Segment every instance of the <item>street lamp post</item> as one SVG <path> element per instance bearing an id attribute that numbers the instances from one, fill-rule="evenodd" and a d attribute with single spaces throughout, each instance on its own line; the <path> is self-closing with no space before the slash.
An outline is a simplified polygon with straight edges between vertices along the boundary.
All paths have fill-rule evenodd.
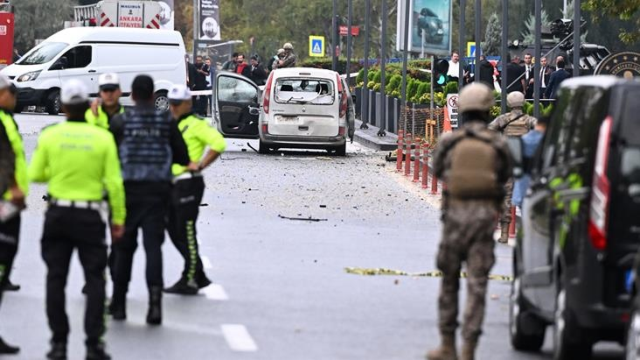
<path id="1" fill-rule="evenodd" d="M 476 44 L 475 49 L 474 81 L 479 81 L 479 69 L 480 57 L 482 50 L 481 46 L 482 42 L 481 30 L 482 24 L 482 5 L 481 0 L 476 0 L 475 3 L 475 40 Z"/>
<path id="2" fill-rule="evenodd" d="M 380 60 L 381 74 L 381 107 L 380 105 L 381 112 L 381 116 L 382 120 L 380 128 L 377 135 L 380 136 L 386 136 L 386 130 L 385 132 L 387 118 L 386 99 L 386 94 L 385 90 L 386 86 L 386 73 L 385 69 L 386 65 L 387 22 L 387 0 L 382 0 L 381 17 L 382 17 L 381 32 Z"/>
<path id="3" fill-rule="evenodd" d="M 541 46 L 541 31 L 542 21 L 541 17 L 542 5 L 541 0 L 535 0 L 535 47 L 534 54 L 535 58 L 534 71 L 534 117 L 539 118 L 540 114 L 540 86 L 541 82 L 540 75 Z"/>
<path id="4" fill-rule="evenodd" d="M 580 59 L 581 37 L 581 0 L 574 0 L 574 16 L 573 25 L 574 29 L 573 52 L 573 77 L 576 77 L 580 75 Z"/>
<path id="5" fill-rule="evenodd" d="M 347 49 L 346 56 L 347 54 L 346 65 L 346 80 L 348 87 L 350 84 L 350 74 L 352 50 L 352 32 L 351 34 L 352 23 L 353 11 L 352 0 L 348 0 L 348 8 L 347 31 Z"/>
<path id="6" fill-rule="evenodd" d="M 410 0 L 405 0 L 404 3 L 405 8 L 404 17 L 403 42 L 403 64 L 402 73 L 401 104 L 401 117 L 404 121 L 403 122 L 403 129 L 405 135 L 407 132 L 407 116 L 406 105 L 407 101 L 406 97 L 407 75 L 407 66 L 409 50 L 408 40 L 409 36 L 410 10 Z M 415 122 L 412 126 L 415 127 Z M 413 130 L 412 133 L 416 133 Z"/>
<path id="7" fill-rule="evenodd" d="M 338 41 L 338 36 L 337 5 L 337 0 L 333 0 L 332 28 L 332 70 L 337 72 L 338 68 L 338 59 L 337 55 Z"/>
<path id="8" fill-rule="evenodd" d="M 466 0 L 460 0 L 460 14 L 459 19 L 460 23 L 459 28 L 459 56 L 462 58 L 466 51 L 466 42 L 465 44 L 466 36 Z M 458 80 L 459 86 L 459 91 L 461 90 L 464 84 L 464 67 L 460 65 L 459 68 L 459 76 Z"/>
<path id="9" fill-rule="evenodd" d="M 508 83 L 507 82 L 507 70 L 508 60 L 507 62 L 508 54 L 508 33 L 509 29 L 508 24 L 508 0 L 502 0 L 502 33 L 501 56 L 502 69 L 501 72 L 501 113 L 506 113 L 507 108 L 506 105 L 506 99 Z"/>
<path id="10" fill-rule="evenodd" d="M 361 129 L 368 129 L 369 107 L 368 109 L 369 101 L 368 79 L 369 59 L 369 51 L 370 29 L 370 13 L 371 7 L 370 0 L 365 0 L 365 28 L 364 51 L 364 69 L 363 74 L 362 103 L 361 117 L 362 119 Z"/>

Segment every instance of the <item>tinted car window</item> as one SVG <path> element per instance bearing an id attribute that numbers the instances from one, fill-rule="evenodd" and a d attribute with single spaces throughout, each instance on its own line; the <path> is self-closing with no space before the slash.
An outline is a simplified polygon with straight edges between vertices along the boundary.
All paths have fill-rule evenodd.
<path id="1" fill-rule="evenodd" d="M 542 160 L 539 164 L 542 169 L 548 169 L 564 161 L 564 154 L 566 150 L 565 142 L 571 121 L 573 107 L 571 103 L 574 91 L 569 89 L 563 89 L 560 97 L 557 103 L 557 108 L 550 122 L 549 128 L 545 137 L 542 156 Z"/>
<path id="2" fill-rule="evenodd" d="M 574 99 L 576 107 L 570 111 L 574 111 L 573 120 L 570 130 L 571 132 L 568 157 L 571 164 L 578 166 L 578 170 L 584 181 L 590 183 L 593 170 L 593 157 L 595 153 L 600 126 L 606 115 L 606 109 L 602 102 L 605 96 L 605 90 L 597 87 L 591 87 L 589 88 L 581 88 Z"/>
<path id="3" fill-rule="evenodd" d="M 626 94 L 624 116 L 621 126 L 621 131 L 620 133 L 627 143 L 636 146 L 640 145 L 640 123 L 639 119 L 640 115 L 640 94 L 640 90 L 634 89 L 636 90 L 629 90 Z"/>
<path id="4" fill-rule="evenodd" d="M 64 69 L 83 68 L 89 65 L 92 61 L 92 46 L 79 46 L 69 50 L 61 57 L 59 61 L 61 61 Z"/>

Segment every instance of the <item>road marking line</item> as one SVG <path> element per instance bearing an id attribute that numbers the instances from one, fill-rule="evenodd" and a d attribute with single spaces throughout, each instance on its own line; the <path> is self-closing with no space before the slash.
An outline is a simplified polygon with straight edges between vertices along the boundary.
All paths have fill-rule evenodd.
<path id="1" fill-rule="evenodd" d="M 210 260 L 207 256 L 201 256 L 201 260 L 203 264 L 204 269 L 212 269 L 212 264 Z"/>
<path id="2" fill-rule="evenodd" d="M 211 300 L 225 301 L 229 299 L 227 294 L 223 287 L 221 285 L 215 284 L 211 284 L 202 290 L 206 297 Z"/>
<path id="3" fill-rule="evenodd" d="M 229 346 L 233 351 L 244 352 L 255 352 L 258 348 L 256 344 L 248 332 L 244 325 L 236 324 L 223 324 L 221 326 L 222 332 Z"/>

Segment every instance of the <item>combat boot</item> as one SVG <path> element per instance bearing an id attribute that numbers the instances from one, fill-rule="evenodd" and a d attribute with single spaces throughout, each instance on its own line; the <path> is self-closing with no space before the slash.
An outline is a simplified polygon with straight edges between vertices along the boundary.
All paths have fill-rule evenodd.
<path id="1" fill-rule="evenodd" d="M 162 287 L 149 287 L 149 307 L 147 316 L 146 320 L 147 324 L 152 325 L 160 325 L 162 322 Z"/>
<path id="2" fill-rule="evenodd" d="M 435 349 L 428 352 L 427 357 L 428 360 L 457 360 L 457 353 L 455 343 L 455 335 L 442 335 L 442 343 L 440 347 Z"/>
<path id="3" fill-rule="evenodd" d="M 460 360 L 474 360 L 475 358 L 475 352 L 477 345 L 477 341 L 465 341 L 462 348 L 461 356 Z"/>
<path id="4" fill-rule="evenodd" d="M 105 351 L 105 347 L 104 343 L 97 343 L 99 344 L 87 345 L 87 347 L 86 360 L 111 360 L 111 356 Z"/>
<path id="5" fill-rule="evenodd" d="M 509 224 L 507 223 L 502 223 L 501 226 L 501 235 L 498 241 L 503 244 L 507 244 L 509 239 Z"/>
<path id="6" fill-rule="evenodd" d="M 197 283 L 193 280 L 190 281 L 184 278 L 182 278 L 172 286 L 168 288 L 164 289 L 164 292 L 171 294 L 188 295 L 197 295 L 199 290 Z"/>
<path id="7" fill-rule="evenodd" d="M 121 284 L 114 283 L 114 287 L 112 299 L 108 310 L 110 314 L 114 320 L 126 320 L 127 317 L 126 312 L 126 302 L 127 286 L 119 285 Z"/>
<path id="8" fill-rule="evenodd" d="M 50 360 L 67 360 L 67 345 L 66 343 L 58 342 L 52 342 L 51 345 L 51 349 L 46 355 L 47 359 Z"/>

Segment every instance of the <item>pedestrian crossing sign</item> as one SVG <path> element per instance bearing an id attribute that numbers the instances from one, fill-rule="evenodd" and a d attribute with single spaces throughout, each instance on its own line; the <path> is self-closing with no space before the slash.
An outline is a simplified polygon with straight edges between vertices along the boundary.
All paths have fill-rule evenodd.
<path id="1" fill-rule="evenodd" d="M 311 35 L 313 36 L 309 36 L 309 56 L 314 57 L 324 57 L 325 55 L 325 48 L 324 44 L 326 39 L 322 36 L 315 36 Z"/>
<path id="2" fill-rule="evenodd" d="M 474 42 L 467 42 L 467 56 L 470 57 L 475 57 L 476 55 L 476 43 Z"/>

